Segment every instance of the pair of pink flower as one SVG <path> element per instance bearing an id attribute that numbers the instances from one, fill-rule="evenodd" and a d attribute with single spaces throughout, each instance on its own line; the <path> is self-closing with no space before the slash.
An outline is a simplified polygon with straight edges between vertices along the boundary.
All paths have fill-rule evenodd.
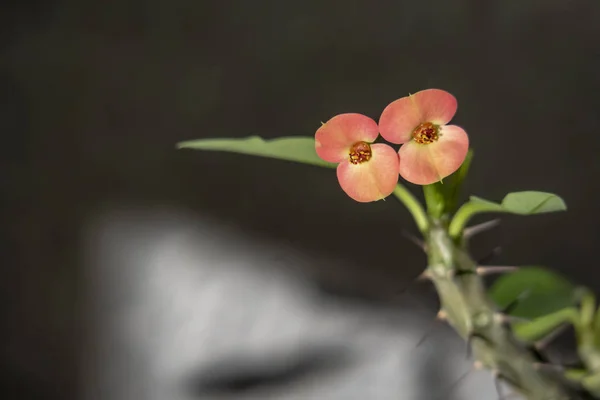
<path id="1" fill-rule="evenodd" d="M 325 161 L 338 163 L 337 176 L 342 189 L 353 199 L 360 202 L 369 202 L 382 199 L 390 195 L 396 186 L 400 175 L 408 181 L 420 185 L 427 185 L 437 182 L 455 172 L 463 162 L 468 152 L 469 140 L 465 131 L 460 127 L 448 124 L 457 111 L 457 102 L 454 96 L 447 92 L 437 89 L 428 89 L 394 101 L 385 108 L 379 120 L 379 125 L 372 119 L 364 115 L 352 113 L 336 115 L 316 131 L 316 153 Z M 397 153 L 391 146 L 381 143 L 373 144 L 379 134 L 387 141 L 397 144 L 403 144 Z"/>

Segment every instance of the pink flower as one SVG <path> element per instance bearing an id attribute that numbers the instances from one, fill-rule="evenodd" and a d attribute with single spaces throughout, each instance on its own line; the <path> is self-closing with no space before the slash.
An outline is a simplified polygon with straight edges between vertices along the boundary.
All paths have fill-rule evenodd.
<path id="1" fill-rule="evenodd" d="M 421 185 L 428 185 L 441 180 L 456 171 L 463 162 L 468 152 L 469 140 L 465 131 L 460 127 L 453 125 L 447 125 L 457 111 L 457 102 L 454 96 L 447 92 L 437 89 L 427 89 L 397 100 L 388 105 L 384 110 L 380 118 L 379 127 L 381 135 L 389 142 L 403 145 L 398 152 L 400 160 L 399 173 L 403 178 L 410 182 Z"/>
<path id="2" fill-rule="evenodd" d="M 378 126 L 374 120 L 361 114 L 349 113 L 335 116 L 317 130 L 315 148 L 319 157 L 328 162 L 339 163 L 337 170 L 337 176 L 342 189 L 353 199 L 359 202 L 369 202 L 383 199 L 392 193 L 399 179 L 398 174 L 399 162 L 398 155 L 393 148 L 385 144 L 372 144 L 378 136 Z"/>

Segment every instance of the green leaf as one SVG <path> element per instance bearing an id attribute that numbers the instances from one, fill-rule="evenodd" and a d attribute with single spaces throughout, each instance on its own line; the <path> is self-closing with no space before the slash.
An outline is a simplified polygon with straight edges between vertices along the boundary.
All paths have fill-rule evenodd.
<path id="1" fill-rule="evenodd" d="M 501 309 L 517 302 L 509 315 L 531 319 L 546 315 L 577 304 L 581 291 L 574 285 L 560 275 L 549 270 L 539 267 L 527 267 L 510 274 L 499 277 L 489 290 L 490 296 Z"/>
<path id="2" fill-rule="evenodd" d="M 456 213 L 449 227 L 449 233 L 454 238 L 459 237 L 470 218 L 479 213 L 488 212 L 500 212 L 517 214 L 522 215 L 528 215 L 545 213 L 559 211 L 563 211 L 567 209 L 566 205 L 560 197 L 551 193 L 532 191 L 523 191 L 510 193 L 506 195 L 500 204 L 474 196 L 460 208 Z"/>
<path id="3" fill-rule="evenodd" d="M 338 164 L 325 162 L 316 154 L 314 137 L 283 137 L 267 140 L 257 136 L 252 136 L 244 138 L 210 139 L 201 139 L 177 143 L 177 149 L 193 149 L 209 151 L 220 151 L 244 154 L 290 161 L 314 165 L 324 167 L 335 168 Z"/>
<path id="4" fill-rule="evenodd" d="M 545 213 L 566 210 L 566 206 L 563 200 L 557 195 L 550 193 L 534 191 L 523 191 L 510 193 L 504 197 L 501 204 L 494 203 L 477 197 L 471 197 L 471 202 L 477 203 L 490 211 L 506 212 L 523 215 L 527 215 Z"/>

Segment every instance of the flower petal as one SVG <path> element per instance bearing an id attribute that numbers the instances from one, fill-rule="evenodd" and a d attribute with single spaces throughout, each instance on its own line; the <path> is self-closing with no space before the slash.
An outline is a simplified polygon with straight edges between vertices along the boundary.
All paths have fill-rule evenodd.
<path id="1" fill-rule="evenodd" d="M 350 113 L 336 115 L 318 129 L 315 135 L 316 140 L 315 145 L 316 153 L 324 160 L 330 162 L 340 162 L 348 158 L 350 146 L 357 142 L 364 141 L 369 143 L 374 142 L 378 135 L 378 127 L 376 122 L 372 119 L 362 114 Z"/>
<path id="2" fill-rule="evenodd" d="M 339 164 L 337 170 L 337 176 L 342 189 L 353 199 L 359 202 L 370 202 L 382 199 L 390 195 L 393 191 L 398 181 L 398 172 L 399 164 L 398 155 L 393 148 L 385 144 L 371 144 L 372 157 L 369 161 L 356 165 L 346 161 Z"/>
<path id="3" fill-rule="evenodd" d="M 437 125 L 444 125 L 452 119 L 457 110 L 457 102 L 455 97 L 451 94 L 445 91 L 438 89 L 426 89 L 409 96 L 401 98 L 389 104 L 384 110 L 379 121 L 379 126 L 382 137 L 388 141 L 394 143 L 405 143 L 411 140 L 414 129 L 423 122 L 430 122 Z"/>
<path id="4" fill-rule="evenodd" d="M 379 129 L 383 138 L 392 143 L 404 143 L 411 140 L 413 131 L 419 124 L 423 122 L 421 114 L 417 105 L 409 95 L 394 101 L 387 106 L 382 113 L 379 122 Z"/>
<path id="5" fill-rule="evenodd" d="M 437 125 L 445 125 L 453 118 L 457 110 L 457 100 L 453 95 L 445 91 L 438 89 L 428 89 L 417 92 L 413 95 L 414 101 L 419 109 L 422 117 L 422 122 L 430 122 Z"/>
<path id="6" fill-rule="evenodd" d="M 457 170 L 463 162 L 467 154 L 469 146 L 469 140 L 467 134 L 461 127 L 451 125 L 441 127 L 441 135 L 438 141 L 434 143 L 422 145 L 415 142 L 410 142 L 402 146 L 399 151 L 400 160 L 399 171 L 400 175 L 409 182 L 420 185 L 425 185 L 434 183 L 448 176 Z"/>

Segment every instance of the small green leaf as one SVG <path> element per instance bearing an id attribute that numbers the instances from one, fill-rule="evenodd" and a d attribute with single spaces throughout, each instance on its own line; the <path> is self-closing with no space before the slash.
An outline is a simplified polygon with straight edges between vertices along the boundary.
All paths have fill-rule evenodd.
<path id="1" fill-rule="evenodd" d="M 557 195 L 550 193 L 534 191 L 511 192 L 503 199 L 501 204 L 495 203 L 475 197 L 471 197 L 471 201 L 480 202 L 484 202 L 491 208 L 490 211 L 508 212 L 523 215 L 527 215 L 536 214 L 566 210 L 566 206 L 563 200 Z"/>
<path id="2" fill-rule="evenodd" d="M 201 139 L 177 143 L 177 149 L 185 149 L 183 148 L 211 151 L 220 151 L 237 153 L 297 162 L 331 168 L 335 168 L 338 164 L 325 162 L 316 154 L 314 137 L 283 137 L 267 140 L 257 136 L 242 138 L 220 139 Z"/>
<path id="3" fill-rule="evenodd" d="M 563 211 L 567 209 L 565 202 L 558 196 L 551 193 L 532 191 L 524 191 L 510 193 L 506 195 L 500 204 L 489 201 L 478 197 L 472 196 L 469 201 L 462 205 L 455 215 L 449 227 L 449 232 L 452 237 L 456 238 L 460 236 L 464 228 L 470 219 L 476 214 L 486 212 L 491 212 L 510 213 L 522 215 L 528 215 L 545 213 L 559 211 Z"/>
<path id="4" fill-rule="evenodd" d="M 514 316 L 531 319 L 550 314 L 567 307 L 574 306 L 578 301 L 581 293 L 576 286 L 558 274 L 546 269 L 538 267 L 527 267 L 510 274 L 499 277 L 489 290 L 490 296 L 501 309 L 517 301 L 516 305 L 510 313 Z"/>

